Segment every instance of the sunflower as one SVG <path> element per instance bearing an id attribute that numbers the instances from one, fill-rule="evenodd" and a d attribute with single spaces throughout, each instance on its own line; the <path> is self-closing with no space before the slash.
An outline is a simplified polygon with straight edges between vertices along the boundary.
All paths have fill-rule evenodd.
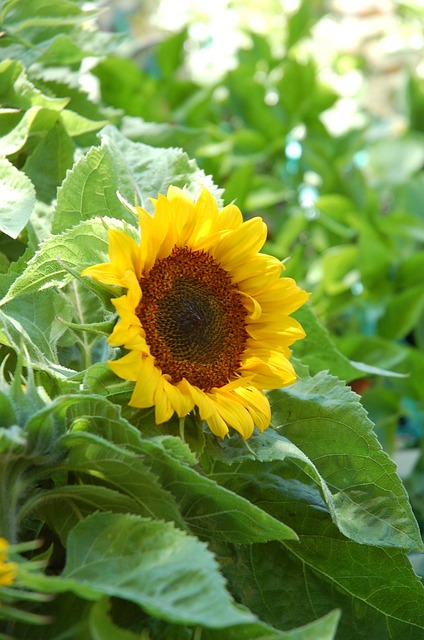
<path id="1" fill-rule="evenodd" d="M 109 262 L 87 268 L 81 273 L 106 284 L 122 286 L 127 292 L 112 301 L 120 318 L 107 341 L 113 346 L 123 346 L 129 353 L 107 364 L 119 377 L 136 382 L 129 405 L 140 408 L 155 407 L 156 424 L 167 422 L 175 412 L 181 420 L 197 407 L 199 416 L 216 436 L 224 437 L 231 427 L 248 439 L 256 426 L 261 432 L 270 425 L 270 406 L 264 391 L 291 385 L 297 378 L 290 361 L 290 345 L 305 335 L 301 325 L 289 315 L 307 300 L 308 294 L 300 289 L 292 278 L 280 277 L 284 267 L 276 257 L 258 253 L 265 242 L 267 231 L 265 223 L 259 216 L 244 222 L 239 208 L 232 203 L 219 211 L 216 202 L 207 189 L 203 189 L 195 202 L 181 189 L 171 186 L 166 194 L 153 201 L 155 209 L 153 217 L 140 207 L 127 206 L 137 215 L 141 234 L 140 245 L 123 230 L 109 229 Z"/>
<path id="2" fill-rule="evenodd" d="M 9 562 L 8 557 L 9 543 L 4 538 L 0 537 L 0 586 L 7 586 L 13 583 L 17 573 L 17 564 L 14 562 Z"/>

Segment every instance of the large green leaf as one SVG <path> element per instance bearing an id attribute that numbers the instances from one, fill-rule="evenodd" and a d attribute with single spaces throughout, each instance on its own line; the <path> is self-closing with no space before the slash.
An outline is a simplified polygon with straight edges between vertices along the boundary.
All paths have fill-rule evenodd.
<path id="1" fill-rule="evenodd" d="M 379 334 L 386 338 L 395 339 L 403 338 L 417 326 L 424 311 L 424 293 L 422 283 L 404 290 L 397 292 L 391 298 L 386 307 L 384 314 L 380 319 L 378 324 Z"/>
<path id="2" fill-rule="evenodd" d="M 327 368 L 330 373 L 345 381 L 349 382 L 368 375 L 383 375 L 389 377 L 402 377 L 403 374 L 349 359 L 336 347 L 327 330 L 318 320 L 311 306 L 305 305 L 294 314 L 305 330 L 308 339 L 297 342 L 294 346 L 294 354 L 301 360 L 302 364 L 307 365 L 313 373 L 317 373 Z"/>
<path id="3" fill-rule="evenodd" d="M 211 479 L 205 477 L 193 469 L 181 464 L 165 452 L 153 441 L 144 441 L 141 448 L 149 455 L 152 468 L 159 476 L 163 486 L 175 496 L 185 521 L 195 534 L 213 539 L 227 540 L 239 543 L 263 542 L 272 539 L 296 539 L 296 534 L 290 527 L 274 518 L 247 500 L 219 485 Z"/>
<path id="4" fill-rule="evenodd" d="M 27 223 L 35 205 L 35 191 L 32 183 L 27 176 L 14 167 L 6 158 L 0 158 L 0 190 L 1 194 L 0 207 L 0 231 L 13 238 L 17 238 L 19 234 L 24 228 Z"/>
<path id="5" fill-rule="evenodd" d="M 56 286 L 62 286 L 71 280 L 73 276 L 68 269 L 72 269 L 79 274 L 85 267 L 107 261 L 108 244 L 107 235 L 107 226 L 121 226 L 119 221 L 106 219 L 102 220 L 98 219 L 85 221 L 58 235 L 52 236 L 42 243 L 37 251 L 29 261 L 26 268 L 21 275 L 16 278 L 2 302 L 3 304 L 14 298 Z"/>
<path id="6" fill-rule="evenodd" d="M 62 379 L 70 376 L 74 373 L 58 361 L 57 344 L 67 327 L 58 318 L 71 319 L 71 310 L 66 300 L 50 291 L 42 291 L 37 294 L 30 294 L 19 300 L 11 300 L 0 309 L 0 343 L 10 346 L 19 353 L 23 341 L 25 345 L 25 352 L 32 365 Z"/>
<path id="7" fill-rule="evenodd" d="M 335 635 L 340 614 L 337 610 L 305 626 L 285 632 L 260 622 L 255 622 L 248 624 L 241 624 L 221 629 L 215 629 L 202 627 L 201 632 L 202 640 L 260 640 L 333 640 Z M 93 640 L 140 640 L 140 636 L 113 623 L 112 615 L 108 613 L 109 608 L 116 613 L 108 598 L 103 598 L 92 605 L 89 618 L 90 624 L 90 630 L 93 635 Z M 162 640 L 188 640 L 191 631 L 185 627 L 164 622 L 162 624 L 161 631 L 159 631 L 159 621 L 155 618 L 151 623 L 151 630 Z M 127 622 L 125 612 L 120 615 L 120 624 Z M 144 629 L 147 629 L 148 620 L 144 620 Z M 122 601 L 119 608 L 122 610 Z"/>
<path id="8" fill-rule="evenodd" d="M 213 480 L 205 477 L 186 464 L 180 455 L 187 455 L 180 447 L 178 438 L 153 439 L 147 440 L 125 433 L 127 424 L 125 420 L 102 419 L 96 420 L 96 415 L 93 411 L 85 419 L 88 428 L 106 432 L 112 441 L 121 441 L 119 446 L 91 433 L 78 431 L 62 440 L 66 447 L 71 447 L 69 464 L 74 471 L 87 473 L 101 479 L 101 483 L 124 492 L 145 508 L 144 514 L 174 521 L 182 527 L 188 526 L 196 535 L 240 543 L 262 542 L 273 539 L 297 539 L 292 529 L 242 497 L 220 486 Z M 139 439 L 131 448 L 137 451 L 127 451 L 122 445 L 130 446 L 130 440 Z M 100 399 L 96 405 L 102 406 Z"/>
<path id="9" fill-rule="evenodd" d="M 124 449 L 95 435 L 80 431 L 76 431 L 62 439 L 62 445 L 71 449 L 67 466 L 82 477 L 86 476 L 92 476 L 94 483 L 98 477 L 98 484 L 111 488 L 115 491 L 119 491 L 130 497 L 136 503 L 132 511 L 143 515 L 176 522 L 181 527 L 185 526 L 179 513 L 176 502 L 171 493 L 161 486 L 156 475 L 151 471 L 150 466 L 145 460 L 135 453 Z M 91 418 L 81 419 L 76 423 L 79 429 L 84 422 L 89 422 Z M 116 421 L 118 428 L 125 429 L 125 420 Z"/>
<path id="10" fill-rule="evenodd" d="M 335 637 L 340 616 L 340 612 L 336 610 L 315 621 L 301 627 L 287 631 L 280 631 L 263 623 L 255 623 L 248 625 L 241 625 L 225 629 L 225 640 L 333 640 Z M 210 629 L 205 629 L 202 633 L 202 640 L 222 640 L 222 631 Z"/>
<path id="11" fill-rule="evenodd" d="M 373 426 L 356 395 L 334 377 L 322 372 L 311 378 L 307 377 L 283 391 L 275 391 L 270 393 L 273 414 L 272 421 L 277 431 L 299 447 L 313 462 L 331 490 L 338 517 L 338 525 L 345 535 L 360 543 L 414 550 L 423 550 L 423 544 L 406 492 L 397 474 L 395 465 L 382 449 L 373 431 Z"/>
<path id="12" fill-rule="evenodd" d="M 65 177 L 67 171 L 72 167 L 75 147 L 71 139 L 63 126 L 60 118 L 51 129 L 47 130 L 41 141 L 36 148 L 28 158 L 24 166 L 25 173 L 30 177 L 36 187 L 37 195 L 40 200 L 49 203 L 56 197 L 57 188 Z"/>
<path id="13" fill-rule="evenodd" d="M 254 621 L 251 614 L 236 607 L 225 588 L 225 584 L 214 558 L 203 543 L 175 528 L 172 524 L 142 518 L 132 515 L 98 513 L 86 518 L 73 529 L 68 538 L 68 553 L 63 578 L 77 592 L 80 584 L 94 591 L 123 598 L 136 603 L 153 616 L 181 624 L 196 625 L 217 628 Z"/>
<path id="14" fill-rule="evenodd" d="M 360 545 L 332 535 L 331 529 L 317 517 L 307 523 L 308 534 L 301 536 L 299 544 L 270 543 L 222 550 L 223 557 L 232 559 L 226 565 L 224 572 L 236 597 L 267 623 L 285 630 L 307 623 L 337 607 L 343 611 L 336 639 L 353 640 L 373 638 L 373 640 L 420 640 L 424 632 L 424 591 L 421 583 L 414 573 L 407 557 L 395 550 L 384 550 Z"/>
<path id="15" fill-rule="evenodd" d="M 253 442 L 252 450 L 258 457 L 246 455 L 237 465 L 228 465 L 228 461 L 235 458 L 236 443 L 222 457 L 227 463 L 217 462 L 213 465 L 214 476 L 235 491 L 247 496 L 256 504 L 293 526 L 299 535 L 299 543 L 286 542 L 252 545 L 249 549 L 241 547 L 213 547 L 217 554 L 225 561 L 224 572 L 236 597 L 269 624 L 285 630 L 305 624 L 336 607 L 343 611 L 338 638 L 342 640 L 354 640 L 371 637 L 379 640 L 396 639 L 404 633 L 406 638 L 418 640 L 423 632 L 424 618 L 423 610 L 424 596 L 423 586 L 415 575 L 406 554 L 402 550 L 380 548 L 354 542 L 343 536 L 332 522 L 330 514 L 318 486 L 290 459 L 267 461 L 268 456 L 278 457 L 278 439 L 271 448 L 267 442 L 261 452 L 258 435 L 257 443 Z"/>
<path id="16" fill-rule="evenodd" d="M 296 539 L 296 534 L 288 527 L 240 496 L 222 487 L 193 468 L 196 463 L 196 458 L 181 438 L 166 435 L 145 439 L 138 430 L 120 416 L 118 408 L 106 399 L 99 396 L 83 396 L 69 408 L 67 419 L 70 425 L 75 425 L 78 430 L 61 440 L 67 447 L 71 447 L 70 464 L 74 470 L 84 471 L 102 479 L 101 483 L 123 491 L 141 504 L 145 504 L 146 514 L 165 519 L 171 519 L 182 527 L 187 526 L 195 533 L 202 536 L 240 543 L 261 542 L 273 539 Z M 146 483 L 152 488 L 146 490 Z M 174 508 L 177 503 L 179 512 Z"/>
<path id="17" fill-rule="evenodd" d="M 4 155 L 11 155 L 15 154 L 22 149 L 27 142 L 30 136 L 34 138 L 40 138 L 46 134 L 59 120 L 59 115 L 56 110 L 38 106 L 32 106 L 27 110 L 22 118 L 15 128 L 10 131 L 7 135 L 3 136 L 0 140 L 1 145 Z"/>
<path id="18" fill-rule="evenodd" d="M 181 149 L 168 149 L 156 148 L 128 140 L 110 124 L 100 132 L 101 143 L 100 147 L 92 147 L 67 176 L 58 194 L 58 199 L 53 226 L 53 232 L 58 233 L 80 221 L 97 216 L 111 216 L 133 223 L 135 217 L 121 203 L 117 197 L 117 191 L 129 202 L 149 207 L 149 198 L 157 197 L 158 193 L 165 193 L 170 183 L 183 188 L 188 183 L 191 191 L 196 192 L 203 183 L 212 187 L 210 180 Z"/>
<path id="19" fill-rule="evenodd" d="M 45 95 L 29 80 L 26 72 L 22 64 L 15 60 L 10 59 L 0 62 L 0 103 L 6 104 L 22 110 L 28 110 L 32 107 L 44 108 L 50 110 L 58 112 L 64 108 L 68 102 L 68 98 L 56 98 Z M 3 37 L 0 41 L 3 45 L 6 39 Z M 19 4 L 15 2 L 15 7 Z"/>

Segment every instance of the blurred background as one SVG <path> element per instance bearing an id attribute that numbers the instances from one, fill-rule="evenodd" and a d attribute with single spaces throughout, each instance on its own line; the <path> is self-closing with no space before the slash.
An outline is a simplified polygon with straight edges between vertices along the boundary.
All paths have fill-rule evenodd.
<path id="1" fill-rule="evenodd" d="M 287 272 L 312 293 L 313 308 L 344 358 L 366 365 L 347 382 L 361 395 L 383 446 L 398 464 L 420 523 L 424 523 L 424 480 L 422 455 L 424 431 L 424 1 L 361 0 L 214 0 L 161 0 L 103 0 L 100 28 L 118 35 L 118 44 L 105 58 L 85 58 L 84 87 L 129 138 L 159 147 L 182 147 L 223 190 L 224 203 L 235 200 L 246 217 L 262 215 L 270 228 L 266 251 L 287 261 Z M 309 355 L 308 345 L 329 339 L 324 335 L 310 335 L 294 352 L 315 371 L 323 366 Z"/>

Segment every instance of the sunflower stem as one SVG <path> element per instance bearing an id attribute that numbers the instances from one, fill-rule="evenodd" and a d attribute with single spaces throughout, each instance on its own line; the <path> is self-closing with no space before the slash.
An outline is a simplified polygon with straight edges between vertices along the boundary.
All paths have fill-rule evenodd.
<path id="1" fill-rule="evenodd" d="M 201 640 L 202 631 L 202 627 L 198 626 L 195 627 L 193 635 L 193 640 Z"/>
<path id="2" fill-rule="evenodd" d="M 180 436 L 183 442 L 185 442 L 185 416 L 179 418 L 179 428 Z"/>

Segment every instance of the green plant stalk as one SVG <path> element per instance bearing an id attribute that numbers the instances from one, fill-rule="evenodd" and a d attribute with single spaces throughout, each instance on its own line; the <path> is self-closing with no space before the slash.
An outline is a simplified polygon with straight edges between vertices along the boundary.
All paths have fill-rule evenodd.
<path id="1" fill-rule="evenodd" d="M 25 459 L 19 459 L 6 454 L 0 466 L 0 536 L 4 537 L 10 544 L 15 544 L 18 540 L 18 516 L 19 506 L 23 496 L 26 492 L 30 482 L 25 479 L 25 473 L 29 462 Z"/>

